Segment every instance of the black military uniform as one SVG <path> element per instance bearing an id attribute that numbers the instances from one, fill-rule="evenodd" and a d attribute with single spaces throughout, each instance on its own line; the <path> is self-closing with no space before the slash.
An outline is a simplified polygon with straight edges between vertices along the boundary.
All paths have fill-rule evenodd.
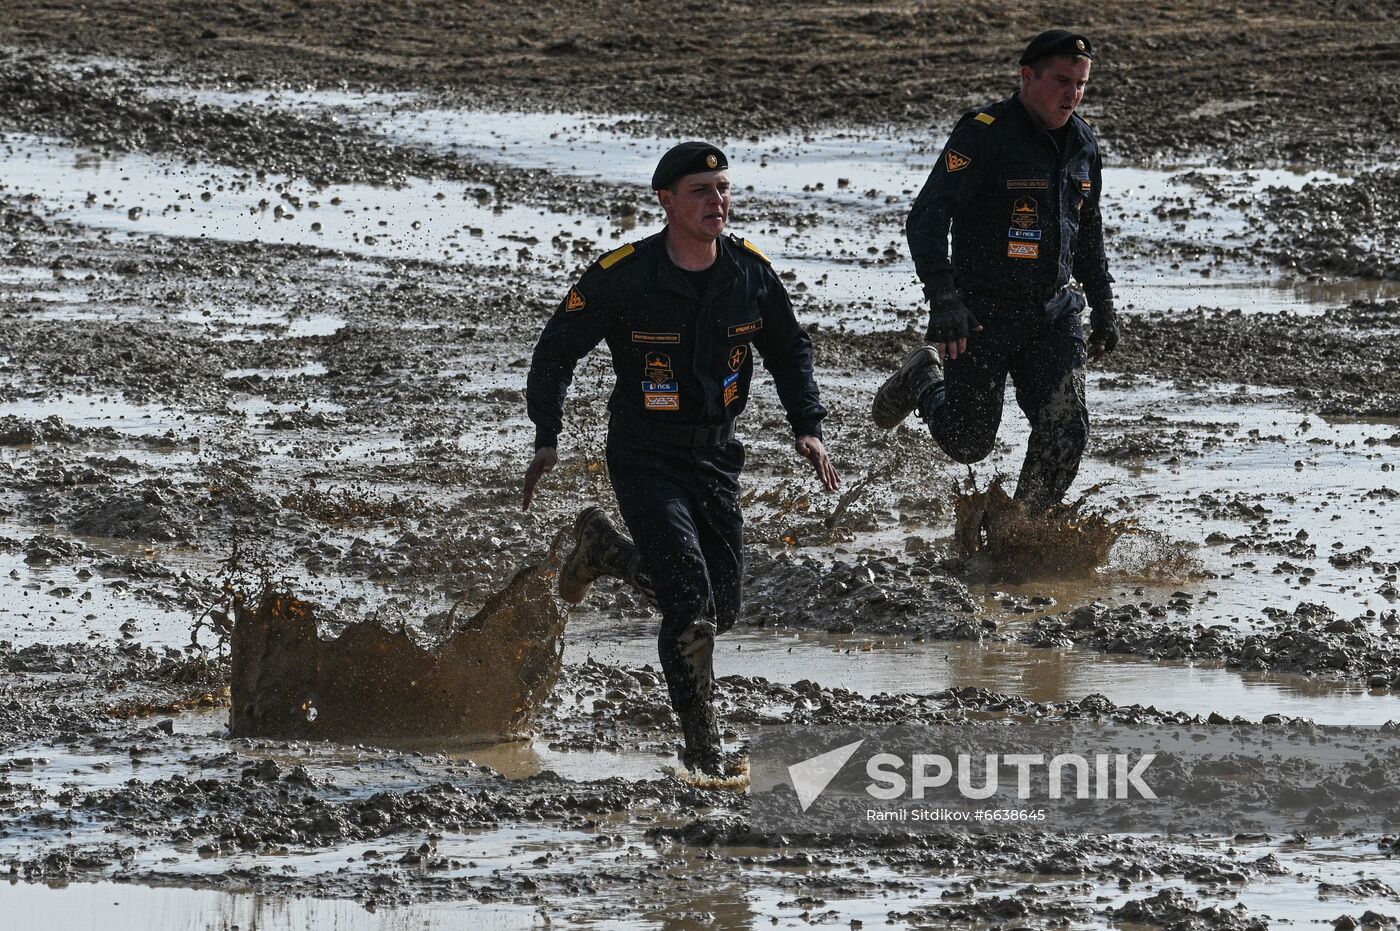
<path id="1" fill-rule="evenodd" d="M 733 627 L 741 611 L 742 527 L 738 482 L 746 452 L 735 436 L 735 419 L 747 404 L 756 350 L 773 376 L 794 435 L 820 437 L 824 412 L 814 378 L 812 344 L 796 321 L 785 288 L 764 255 L 748 241 L 721 235 L 714 264 L 703 273 L 685 272 L 669 259 L 663 232 L 608 253 L 591 265 L 558 307 L 535 348 L 528 380 L 528 414 L 536 426 L 536 448 L 557 445 L 566 391 L 578 360 L 603 340 L 610 346 L 616 382 L 609 400 L 608 466 L 621 513 L 635 544 L 644 580 L 664 617 L 657 645 L 674 707 L 685 733 L 689 766 L 702 754 L 718 753 L 718 735 L 712 704 L 714 635 Z"/>
<path id="2" fill-rule="evenodd" d="M 983 460 L 993 448 L 999 425 L 1007 374 L 1013 378 L 1018 403 L 1030 421 L 1032 431 L 1016 497 L 1041 507 L 1059 501 L 1075 477 L 1089 432 L 1084 392 L 1085 338 L 1080 316 L 1086 301 L 1068 286 L 1072 275 L 1082 286 L 1091 305 L 1112 320 L 1112 277 L 1108 274 L 1100 211 L 1102 156 L 1091 128 L 1076 114 L 1056 133 L 1038 128 L 1018 98 L 1014 96 L 961 117 L 908 216 L 907 237 L 917 272 L 931 301 L 955 292 L 983 329 L 971 336 L 966 350 L 946 363 L 942 385 L 918 398 L 918 408 L 936 441 L 956 461 L 969 463 Z M 1035 40 L 1057 51 L 1089 57 L 1087 39 L 1055 31 Z M 1044 57 L 1033 42 L 1022 63 Z"/>

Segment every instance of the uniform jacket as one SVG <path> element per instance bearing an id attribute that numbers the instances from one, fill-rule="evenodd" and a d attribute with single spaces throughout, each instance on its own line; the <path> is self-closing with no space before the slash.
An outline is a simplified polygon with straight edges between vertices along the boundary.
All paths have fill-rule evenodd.
<path id="1" fill-rule="evenodd" d="M 703 300 L 666 254 L 665 231 L 606 254 L 591 265 L 559 305 L 535 347 L 527 384 L 528 415 L 536 426 L 536 448 L 556 445 L 562 422 L 564 399 L 577 362 L 602 340 L 610 347 L 616 379 L 608 409 L 659 423 L 718 426 L 736 417 L 745 408 L 753 372 L 754 349 L 772 374 L 795 436 L 821 436 L 820 424 L 825 415 L 814 378 L 812 342 L 796 321 L 786 290 L 766 258 L 752 244 L 729 235 L 719 237 L 716 263 Z"/>
<path id="2" fill-rule="evenodd" d="M 1090 304 L 1096 307 L 1112 300 L 1100 211 L 1102 160 L 1098 144 L 1087 122 L 1073 114 L 1062 152 L 1048 133 L 1036 127 L 1016 94 L 986 108 L 962 116 L 908 216 L 906 232 L 917 273 L 929 298 L 957 287 L 971 306 L 1046 306 L 1052 316 L 1069 309 L 1063 289 L 1072 275 L 1083 287 Z M 952 227 L 951 262 L 948 233 Z M 1074 310 L 1083 305 L 1074 297 Z"/>

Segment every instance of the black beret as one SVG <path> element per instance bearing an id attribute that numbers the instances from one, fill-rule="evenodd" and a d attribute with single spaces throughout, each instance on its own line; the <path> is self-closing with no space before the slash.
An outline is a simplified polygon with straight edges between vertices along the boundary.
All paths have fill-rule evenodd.
<path id="1" fill-rule="evenodd" d="M 720 149 L 705 142 L 691 141 L 678 144 L 667 151 L 659 161 L 651 179 L 652 191 L 658 191 L 669 186 L 677 179 L 689 174 L 727 169 L 728 165 L 726 157 Z"/>
<path id="2" fill-rule="evenodd" d="M 1064 30 L 1056 29 L 1043 32 L 1029 42 L 1019 60 L 1019 65 L 1026 66 L 1046 57 L 1062 55 L 1085 58 L 1093 60 L 1092 44 L 1085 36 Z"/>

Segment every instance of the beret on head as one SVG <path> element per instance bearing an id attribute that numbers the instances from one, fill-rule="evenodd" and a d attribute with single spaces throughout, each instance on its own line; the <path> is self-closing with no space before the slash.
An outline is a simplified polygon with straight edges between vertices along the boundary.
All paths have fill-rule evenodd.
<path id="1" fill-rule="evenodd" d="M 1085 36 L 1064 30 L 1055 29 L 1043 32 L 1029 42 L 1019 60 L 1019 64 L 1025 66 L 1047 57 L 1062 55 L 1086 58 L 1093 61 L 1093 46 Z"/>
<path id="2" fill-rule="evenodd" d="M 689 174 L 721 170 L 728 168 L 728 162 L 723 152 L 719 148 L 704 142 L 690 141 L 678 144 L 667 151 L 659 161 L 651 179 L 652 191 L 658 191 L 667 187 L 677 179 Z"/>

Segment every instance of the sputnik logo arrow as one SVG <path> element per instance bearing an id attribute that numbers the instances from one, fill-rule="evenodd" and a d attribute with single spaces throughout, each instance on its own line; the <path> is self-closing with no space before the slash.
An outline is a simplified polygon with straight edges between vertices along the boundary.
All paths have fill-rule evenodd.
<path id="1" fill-rule="evenodd" d="M 863 743 L 862 739 L 789 766 L 788 773 L 803 813 L 816 800 Z"/>

